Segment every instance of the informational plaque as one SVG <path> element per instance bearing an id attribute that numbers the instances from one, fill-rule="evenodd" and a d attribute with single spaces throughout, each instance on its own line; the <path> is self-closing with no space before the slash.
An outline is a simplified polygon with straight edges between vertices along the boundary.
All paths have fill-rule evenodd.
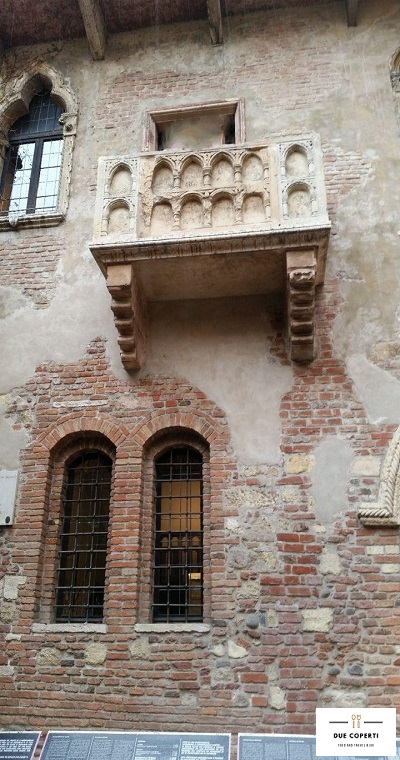
<path id="1" fill-rule="evenodd" d="M 13 732 L 0 732 L 0 760 L 32 760 L 41 734 L 40 732 L 11 731 Z"/>
<path id="2" fill-rule="evenodd" d="M 328 758 L 320 755 L 316 756 L 316 740 L 315 736 L 290 734 L 286 735 L 274 734 L 238 734 L 238 760 L 315 760 L 316 757 L 325 760 L 332 760 L 332 757 Z M 378 757 L 378 760 L 400 760 L 400 740 L 396 740 L 396 756 L 392 758 L 386 756 Z M 356 760 L 355 756 L 348 755 L 346 760 Z M 363 760 L 370 760 L 371 756 L 365 755 Z"/>
<path id="3" fill-rule="evenodd" d="M 48 734 L 40 756 L 40 760 L 229 760 L 230 746 L 230 734 L 209 734 L 130 732 L 58 732 L 52 731 Z"/>

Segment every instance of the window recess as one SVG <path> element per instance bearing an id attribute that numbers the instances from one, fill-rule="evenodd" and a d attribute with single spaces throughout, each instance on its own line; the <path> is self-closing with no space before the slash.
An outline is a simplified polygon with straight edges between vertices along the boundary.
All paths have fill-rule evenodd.
<path id="1" fill-rule="evenodd" d="M 203 621 L 203 511 L 202 496 L 203 488 L 202 455 L 188 447 L 173 447 L 155 460 L 155 504 L 154 527 L 153 578 L 153 622 L 186 622 Z"/>
<path id="2" fill-rule="evenodd" d="M 57 209 L 62 158 L 62 141 L 63 133 L 60 121 L 63 111 L 51 98 L 50 92 L 44 90 L 32 99 L 28 113 L 15 122 L 8 133 L 9 145 L 6 153 L 0 189 L 0 214 L 18 218 L 22 215 L 53 212 Z"/>
<path id="3" fill-rule="evenodd" d="M 112 460 L 102 452 L 84 452 L 66 467 L 61 519 L 61 531 L 59 541 L 59 556 L 55 597 L 55 622 L 101 622 L 103 618 L 104 595 L 112 466 Z"/>
<path id="4" fill-rule="evenodd" d="M 146 112 L 144 136 L 144 151 L 185 150 L 204 149 L 226 145 L 244 143 L 245 137 L 244 100 L 230 100 L 213 103 L 206 103 L 194 106 L 183 106 L 170 109 L 163 109 Z"/>

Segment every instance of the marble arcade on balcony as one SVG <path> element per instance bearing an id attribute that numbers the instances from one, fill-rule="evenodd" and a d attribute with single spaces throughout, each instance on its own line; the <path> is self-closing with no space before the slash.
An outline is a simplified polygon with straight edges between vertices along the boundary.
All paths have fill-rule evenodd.
<path id="1" fill-rule="evenodd" d="M 330 227 L 327 211 L 321 152 L 318 135 L 313 134 L 293 137 L 260 145 L 224 145 L 208 150 L 156 151 L 128 157 L 102 157 L 99 162 L 94 232 L 91 250 L 106 278 L 118 331 L 122 362 L 128 370 L 140 368 L 145 360 L 146 336 L 146 306 L 149 301 L 227 297 L 256 294 L 272 294 L 279 297 L 287 313 L 289 353 L 294 361 L 310 361 L 314 355 L 314 311 L 315 287 L 323 282 Z"/>

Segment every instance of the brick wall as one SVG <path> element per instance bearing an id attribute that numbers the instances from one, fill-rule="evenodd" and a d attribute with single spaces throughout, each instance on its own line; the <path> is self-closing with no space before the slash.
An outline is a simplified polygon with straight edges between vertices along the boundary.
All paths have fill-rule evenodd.
<path id="1" fill-rule="evenodd" d="M 176 729 L 264 731 L 314 731 L 314 706 L 334 704 L 352 698 L 372 706 L 398 704 L 397 643 L 400 556 L 397 529 L 362 529 L 354 511 L 358 499 L 376 495 L 378 477 L 354 477 L 347 502 L 328 530 L 315 519 L 310 492 L 315 444 L 326 435 L 342 436 L 351 441 L 355 456 L 371 458 L 384 454 L 394 426 L 369 426 L 341 362 L 334 357 L 330 342 L 330 324 L 340 303 L 334 282 L 318 297 L 319 359 L 310 366 L 296 369 L 292 388 L 281 403 L 283 466 L 239 467 L 232 454 L 225 414 L 199 390 L 175 379 L 118 382 L 106 364 L 102 340 L 89 345 L 87 357 L 71 366 L 43 365 L 25 390 L 36 400 L 36 419 L 31 442 L 23 457 L 19 513 L 14 527 L 1 535 L 6 544 L 1 622 L 7 644 L 1 666 L 5 684 L 0 696 L 4 726 L 91 727 L 161 730 Z M 148 621 L 139 604 L 139 593 L 145 574 L 140 536 L 147 519 L 148 503 L 141 503 L 144 446 L 161 430 L 170 428 L 195 429 L 210 445 L 210 509 L 206 540 L 211 568 L 206 575 L 209 632 L 137 631 L 134 625 Z M 57 461 L 65 443 L 87 435 L 105 437 L 115 446 L 116 454 L 107 580 L 106 631 L 90 632 L 36 625 L 51 622 L 50 600 L 57 532 L 57 481 Z M 283 353 L 283 340 L 276 337 L 276 354 Z"/>
<path id="2" fill-rule="evenodd" d="M 17 288 L 23 294 L 32 300 L 37 307 L 45 308 L 51 300 L 56 287 L 55 274 L 65 243 L 62 232 L 54 236 L 45 231 L 32 230 L 28 238 L 13 235 L 11 239 L 4 241 L 0 240 L 0 279 L 3 287 Z"/>

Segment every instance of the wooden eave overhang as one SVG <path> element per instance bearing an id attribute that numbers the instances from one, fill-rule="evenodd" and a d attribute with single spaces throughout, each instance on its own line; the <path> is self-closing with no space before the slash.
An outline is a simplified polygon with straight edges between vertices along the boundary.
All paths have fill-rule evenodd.
<path id="1" fill-rule="evenodd" d="M 230 0 L 229 9 L 224 0 L 193 0 L 189 3 L 183 3 L 179 0 L 163 0 L 161 9 L 155 18 L 153 0 L 144 0 L 139 4 L 126 0 L 53 0 L 50 4 L 40 0 L 36 0 L 32 9 L 31 0 L 13 0 L 5 4 L 0 17 L 0 57 L 6 50 L 22 45 L 33 45 L 86 36 L 90 52 L 94 60 L 101 60 L 106 56 L 107 37 L 114 33 L 136 30 L 160 24 L 168 24 L 208 20 L 211 44 L 218 45 L 223 43 L 224 19 L 230 15 L 243 15 L 243 3 L 239 0 Z M 278 0 L 247 0 L 245 12 L 288 10 L 288 15 L 308 5 L 315 4 L 317 0 Z M 345 9 L 348 26 L 357 26 L 359 0 L 336 0 L 342 3 Z M 42 23 L 45 14 L 47 23 Z"/>

